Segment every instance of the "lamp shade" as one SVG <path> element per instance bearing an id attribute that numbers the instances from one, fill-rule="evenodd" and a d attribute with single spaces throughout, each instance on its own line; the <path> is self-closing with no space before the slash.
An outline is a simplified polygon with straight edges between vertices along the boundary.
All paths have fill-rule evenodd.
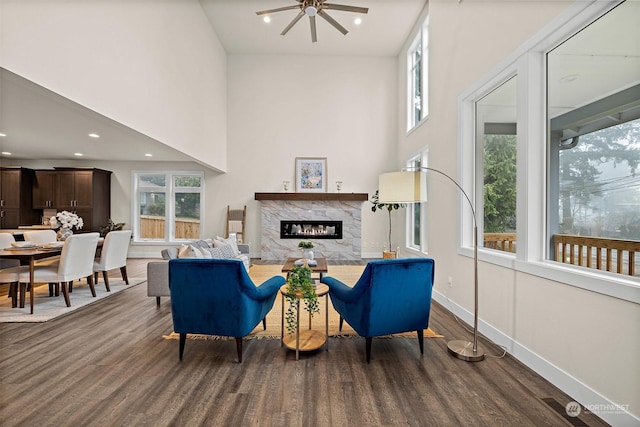
<path id="1" fill-rule="evenodd" d="M 379 203 L 389 204 L 390 203 L 418 203 L 427 201 L 427 189 L 426 172 L 418 171 L 402 171 L 398 172 L 385 173 L 379 176 L 379 195 L 378 193 Z"/>

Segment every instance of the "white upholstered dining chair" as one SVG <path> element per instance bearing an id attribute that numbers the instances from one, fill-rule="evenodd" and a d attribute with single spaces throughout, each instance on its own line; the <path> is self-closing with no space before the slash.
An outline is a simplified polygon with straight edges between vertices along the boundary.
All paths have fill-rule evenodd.
<path id="1" fill-rule="evenodd" d="M 34 283 L 52 283 L 61 284 L 62 291 L 67 307 L 70 307 L 69 291 L 66 285 L 77 279 L 87 278 L 88 283 L 91 290 L 92 296 L 96 297 L 95 288 L 93 282 L 93 264 L 99 236 L 99 233 L 86 233 L 82 234 L 75 234 L 66 239 L 60 258 L 58 265 L 54 266 L 36 266 L 34 273 Z M 20 274 L 19 280 L 22 285 L 30 282 L 29 271 Z"/>
<path id="2" fill-rule="evenodd" d="M 93 269 L 95 282 L 97 285 L 99 273 L 102 272 L 105 284 L 106 290 L 110 291 L 108 276 L 108 271 L 116 268 L 120 268 L 121 274 L 123 279 L 127 285 L 129 284 L 126 267 L 127 256 L 130 239 L 132 234 L 132 230 L 122 230 L 120 231 L 111 231 L 106 236 L 102 246 L 100 258 L 94 262 Z"/>
<path id="3" fill-rule="evenodd" d="M 23 232 L 25 242 L 26 241 L 32 242 L 37 245 L 55 242 L 57 241 L 56 231 L 49 229 L 45 230 L 32 230 Z"/>
<path id="4" fill-rule="evenodd" d="M 23 271 L 28 271 L 28 267 L 20 267 L 20 260 L 4 259 L 0 259 L 0 284 L 9 284 L 10 288 L 9 287 L 8 297 L 12 298 L 12 307 L 17 307 L 17 296 L 19 276 Z M 0 233 L 0 250 L 12 246 L 10 245 L 16 241 L 13 235 L 9 233 Z"/>

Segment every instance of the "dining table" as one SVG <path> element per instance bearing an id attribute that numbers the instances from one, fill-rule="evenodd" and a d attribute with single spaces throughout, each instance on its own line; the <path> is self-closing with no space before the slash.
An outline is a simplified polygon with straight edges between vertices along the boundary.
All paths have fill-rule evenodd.
<path id="1" fill-rule="evenodd" d="M 35 249 L 31 248 L 8 248 L 0 249 L 0 258 L 5 259 L 12 259 L 19 260 L 23 265 L 28 263 L 29 267 L 30 279 L 29 285 L 30 303 L 30 314 L 34 314 L 34 290 L 35 286 L 34 279 L 35 265 L 36 261 L 43 259 L 60 255 L 62 251 L 62 246 L 57 247 L 36 247 Z M 20 298 L 20 307 L 24 308 L 24 298 Z"/>
<path id="2" fill-rule="evenodd" d="M 63 249 L 63 245 L 48 245 L 44 244 L 35 248 L 27 247 L 20 247 L 0 248 L 0 259 L 12 259 L 19 260 L 21 264 L 26 265 L 28 262 L 30 279 L 29 283 L 30 307 L 30 314 L 34 314 L 34 291 L 35 285 L 34 281 L 36 261 L 61 255 Z M 105 238 L 99 238 L 96 250 L 96 256 L 99 256 Z M 21 289 L 20 307 L 24 308 L 25 300 L 23 296 L 23 292 Z"/>

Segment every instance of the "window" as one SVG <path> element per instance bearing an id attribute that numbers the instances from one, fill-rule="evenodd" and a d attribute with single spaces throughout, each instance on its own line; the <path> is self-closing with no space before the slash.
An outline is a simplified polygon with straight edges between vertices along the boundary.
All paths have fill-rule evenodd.
<path id="1" fill-rule="evenodd" d="M 422 209 L 422 203 L 411 203 L 407 204 L 406 239 L 406 247 L 412 249 L 426 253 L 427 251 L 426 244 L 427 240 L 424 235 L 426 228 L 426 209 Z M 427 167 L 427 160 L 428 150 L 424 150 L 419 154 L 411 158 L 406 164 L 407 170 L 419 170 L 422 166 Z"/>
<path id="2" fill-rule="evenodd" d="M 509 252 L 515 252 L 516 234 L 516 119 L 516 91 L 517 77 L 513 76 L 476 102 L 477 152 L 482 153 L 482 161 L 477 166 L 477 182 L 482 182 L 482 200 L 476 201 L 476 207 L 483 244 L 479 240 L 479 245 L 489 248 Z"/>
<path id="3" fill-rule="evenodd" d="M 136 198 L 134 217 L 134 234 L 138 242 L 166 242 L 195 239 L 201 238 L 201 224 L 203 220 L 203 213 L 204 176 L 202 172 L 134 172 L 134 193 Z"/>
<path id="4" fill-rule="evenodd" d="M 640 10 L 640 2 L 628 1 L 575 3 L 563 18 L 536 35 L 489 74 L 460 95 L 459 107 L 461 140 L 459 178 L 464 189 L 474 194 L 480 236 L 496 231 L 506 233 L 516 229 L 515 254 L 507 254 L 485 241 L 479 255 L 483 261 L 630 301 L 639 302 L 636 290 L 640 282 L 640 186 L 640 85 L 638 81 L 640 27 L 635 22 Z M 460 253 L 472 257 L 472 226 L 460 219 Z M 503 180 L 515 178 L 515 194 L 512 186 L 493 189 L 491 169 L 499 170 Z M 498 191 L 506 206 L 500 209 L 505 215 L 494 217 L 491 199 Z"/>
<path id="5" fill-rule="evenodd" d="M 408 131 L 412 129 L 428 116 L 428 83 L 427 79 L 428 67 L 428 16 L 410 47 L 407 54 L 408 81 L 407 96 L 408 101 L 407 105 L 408 117 L 407 129 Z"/>
<path id="6" fill-rule="evenodd" d="M 594 267 L 598 261 L 617 263 L 617 256 L 624 256 L 611 238 L 637 242 L 636 246 L 640 247 L 640 86 L 637 81 L 639 62 L 630 58 L 639 54 L 637 40 L 633 41 L 633 29 L 637 24 L 629 17 L 637 14 L 639 7 L 627 1 L 607 13 L 547 53 L 548 86 L 549 160 L 548 172 L 549 182 L 547 221 L 548 259 Z M 576 254 L 563 254 L 562 246 L 568 240 L 565 235 L 606 239 L 605 247 L 614 249 L 608 260 L 592 251 L 575 248 L 584 262 L 575 261 Z M 628 262 L 635 263 L 632 259 L 620 259 L 621 263 L 610 271 L 621 273 L 628 272 Z M 615 73 L 606 73 L 606 78 L 593 71 L 596 67 L 616 69 Z M 604 46 L 608 40 L 616 40 L 616 49 L 612 51 Z M 585 243 L 601 245 L 597 240 L 582 239 Z M 640 260 L 635 259 L 636 271 L 640 272 Z"/>

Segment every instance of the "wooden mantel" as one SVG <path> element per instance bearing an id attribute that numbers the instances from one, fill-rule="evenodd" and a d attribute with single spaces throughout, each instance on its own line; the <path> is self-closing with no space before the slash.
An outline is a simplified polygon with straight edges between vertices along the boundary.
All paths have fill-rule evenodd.
<path id="1" fill-rule="evenodd" d="M 277 192 L 275 193 L 255 193 L 255 200 L 277 200 L 300 201 L 368 201 L 368 193 L 338 193 L 316 192 Z"/>

